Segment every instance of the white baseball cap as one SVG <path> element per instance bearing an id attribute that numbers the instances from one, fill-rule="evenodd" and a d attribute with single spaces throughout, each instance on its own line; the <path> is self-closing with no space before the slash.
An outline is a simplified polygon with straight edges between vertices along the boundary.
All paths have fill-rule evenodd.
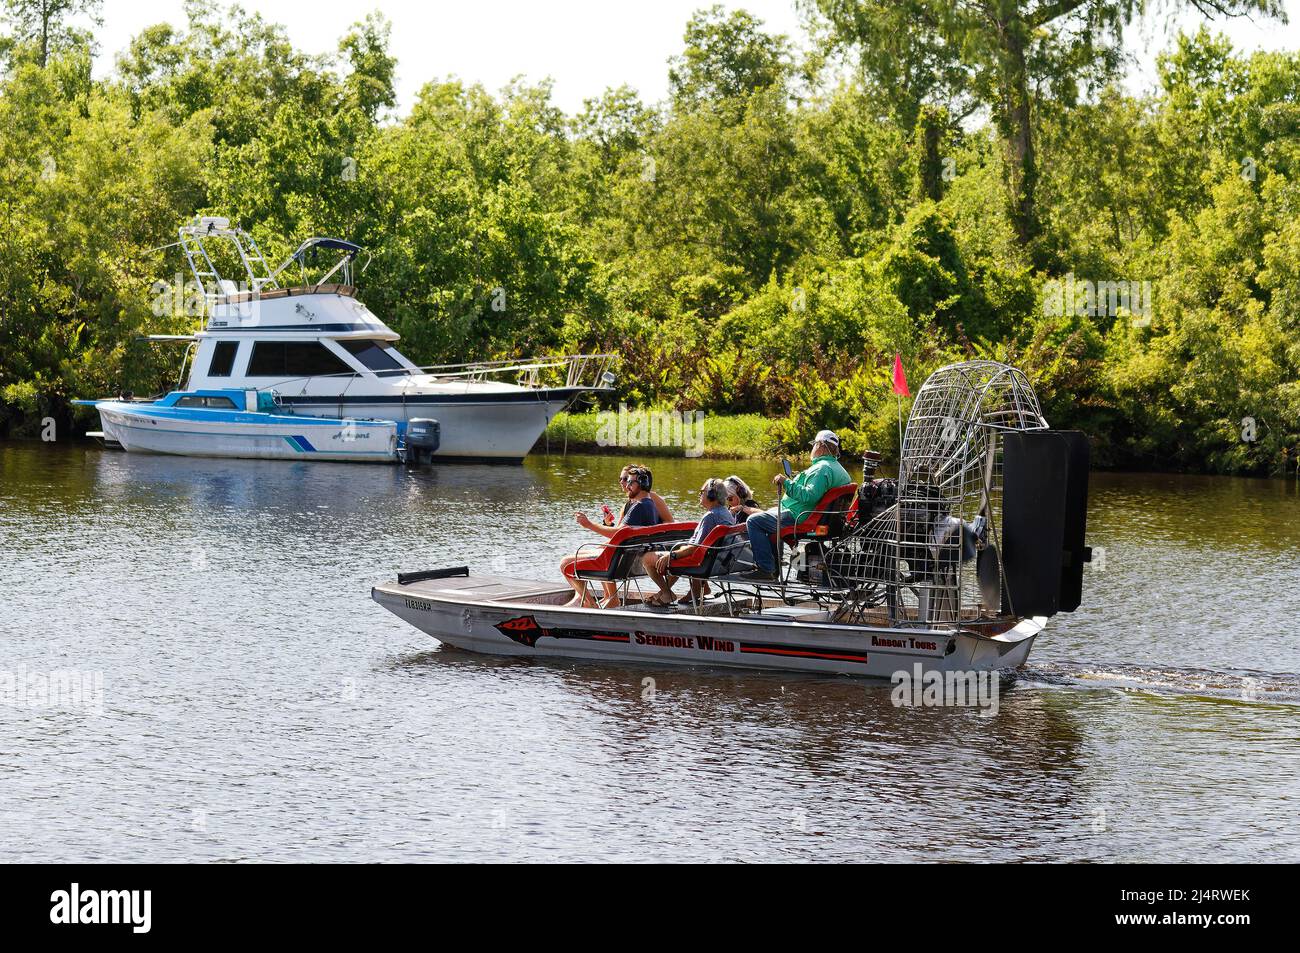
<path id="1" fill-rule="evenodd" d="M 820 430 L 812 443 L 815 444 L 820 442 L 831 443 L 838 449 L 840 445 L 839 439 L 833 431 L 829 430 Z"/>

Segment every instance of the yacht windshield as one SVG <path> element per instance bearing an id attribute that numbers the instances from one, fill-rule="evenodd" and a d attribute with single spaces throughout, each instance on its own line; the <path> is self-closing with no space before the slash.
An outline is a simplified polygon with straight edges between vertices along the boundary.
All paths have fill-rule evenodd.
<path id="1" fill-rule="evenodd" d="M 337 342 L 356 358 L 367 368 L 383 376 L 407 373 L 407 369 L 399 362 L 384 341 L 370 339 L 355 339 L 353 340 L 341 340 Z"/>

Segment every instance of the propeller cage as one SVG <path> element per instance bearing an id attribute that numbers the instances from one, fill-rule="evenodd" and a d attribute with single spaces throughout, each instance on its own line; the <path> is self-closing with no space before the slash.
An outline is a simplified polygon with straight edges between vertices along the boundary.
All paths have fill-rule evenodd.
<path id="1" fill-rule="evenodd" d="M 934 372 L 920 388 L 907 421 L 900 460 L 897 503 L 864 522 L 829 549 L 826 560 L 837 586 L 848 591 L 845 619 L 883 605 L 893 625 L 951 625 L 996 624 L 1016 615 L 1014 592 L 1007 591 L 1002 552 L 1005 436 L 1049 429 L 1032 386 L 1021 370 L 996 361 L 971 361 L 949 365 Z"/>

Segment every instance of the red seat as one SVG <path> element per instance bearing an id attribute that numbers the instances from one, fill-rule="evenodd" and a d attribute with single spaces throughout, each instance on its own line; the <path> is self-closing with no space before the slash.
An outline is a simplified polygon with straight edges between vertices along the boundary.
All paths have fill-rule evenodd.
<path id="1" fill-rule="evenodd" d="M 843 531 L 847 514 L 850 507 L 856 500 L 857 484 L 849 483 L 831 489 L 821 498 L 816 507 L 812 510 L 798 523 L 781 529 L 781 539 L 792 546 L 800 539 L 810 538 L 814 539 L 840 536 Z"/>
<path id="2" fill-rule="evenodd" d="M 578 549 L 577 558 L 567 573 L 581 579 L 606 580 L 622 580 L 631 575 L 641 554 L 651 549 L 657 549 L 686 541 L 694 533 L 696 522 L 676 522 L 644 527 L 622 527 L 604 544 L 586 544 Z M 582 554 L 592 546 L 599 546 L 599 552 Z"/>
<path id="3" fill-rule="evenodd" d="M 670 561 L 668 572 L 674 576 L 699 579 L 728 573 L 737 555 L 746 542 L 745 538 L 740 538 L 745 532 L 745 524 L 740 523 L 733 525 L 721 525 L 714 527 L 689 555 Z"/>

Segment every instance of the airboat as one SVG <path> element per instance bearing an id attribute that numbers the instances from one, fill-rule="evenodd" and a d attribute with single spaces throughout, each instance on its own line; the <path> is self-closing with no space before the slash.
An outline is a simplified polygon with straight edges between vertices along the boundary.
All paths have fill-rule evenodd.
<path id="1" fill-rule="evenodd" d="M 608 391 L 614 383 L 614 354 L 587 354 L 418 367 L 395 347 L 399 337 L 358 298 L 356 284 L 366 265 L 356 266 L 365 249 L 351 241 L 328 237 L 310 237 L 279 265 L 272 267 L 252 236 L 223 216 L 202 216 L 179 229 L 179 242 L 197 287 L 184 303 L 200 315 L 199 328 L 192 334 L 146 336 L 148 340 L 186 345 L 176 389 L 194 394 L 216 390 L 253 390 L 273 396 L 279 414 L 349 421 L 392 421 L 403 451 L 411 425 L 426 429 L 436 420 L 439 440 L 419 449 L 439 461 L 521 462 L 553 418 L 581 395 Z M 214 456 L 218 443 L 197 439 L 177 452 Z M 105 420 L 102 432 L 107 445 L 129 449 L 144 448 L 110 438 L 115 426 Z M 122 394 L 113 404 L 129 403 L 135 398 Z M 329 459 L 318 454 L 299 454 L 300 459 Z"/>
<path id="2" fill-rule="evenodd" d="M 673 576 L 709 581 L 711 595 L 665 609 L 640 599 L 640 555 L 688 540 L 692 522 L 620 529 L 608 542 L 579 549 L 573 572 L 588 584 L 612 582 L 619 587 L 623 605 L 615 610 L 565 607 L 573 591 L 567 584 L 474 574 L 462 566 L 407 573 L 372 590 L 372 599 L 420 630 L 456 648 L 495 655 L 734 667 L 889 678 L 899 671 L 958 672 L 1010 670 L 1022 664 L 1052 615 L 1075 610 L 1081 602 L 1083 565 L 1091 558 L 1085 539 L 1089 452 L 1083 433 L 1050 429 L 1027 377 L 1017 368 L 995 361 L 971 361 L 940 368 L 921 386 L 906 424 L 897 479 L 875 477 L 879 453 L 864 456 L 863 481 L 832 489 L 805 519 L 780 531 L 781 568 L 775 581 L 759 583 L 747 578 L 745 527 L 718 526 L 689 556 L 671 562 Z"/>

